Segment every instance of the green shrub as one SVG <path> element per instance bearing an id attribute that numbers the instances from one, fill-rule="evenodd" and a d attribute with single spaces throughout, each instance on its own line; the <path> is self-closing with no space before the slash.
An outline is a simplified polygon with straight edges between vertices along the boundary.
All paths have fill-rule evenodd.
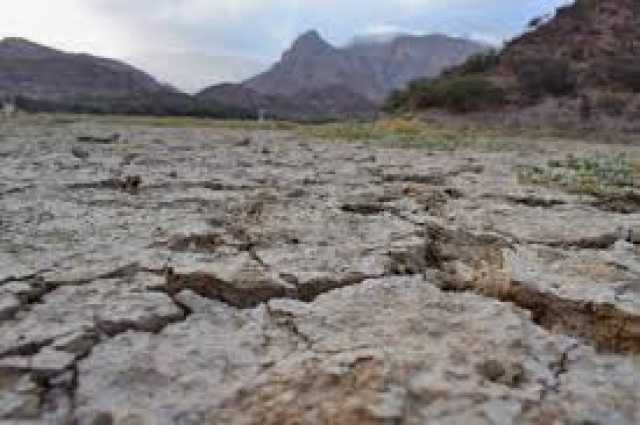
<path id="1" fill-rule="evenodd" d="M 455 112 L 467 112 L 496 107 L 505 103 L 505 91 L 486 78 L 475 76 L 456 76 L 432 81 L 424 80 L 415 81 L 402 93 L 397 93 L 389 99 L 388 106 L 399 102 L 411 109 L 443 108 Z"/>
<path id="2" fill-rule="evenodd" d="M 490 50 L 472 55 L 462 64 L 445 71 L 442 75 L 464 75 L 483 74 L 495 68 L 499 63 L 500 56 L 498 51 L 494 49 L 490 49 Z"/>
<path id="3" fill-rule="evenodd" d="M 405 109 L 413 109 L 415 108 L 413 96 L 422 91 L 431 84 L 433 80 L 426 78 L 422 78 L 411 81 L 405 90 L 394 90 L 387 98 L 383 107 L 383 110 L 387 112 L 394 112 Z"/>
<path id="4" fill-rule="evenodd" d="M 536 99 L 545 95 L 562 96 L 573 94 L 575 92 L 577 84 L 577 74 L 572 68 L 570 62 L 565 59 L 548 57 L 532 57 L 521 60 L 517 68 L 517 76 L 519 84 L 525 94 L 532 98 Z"/>

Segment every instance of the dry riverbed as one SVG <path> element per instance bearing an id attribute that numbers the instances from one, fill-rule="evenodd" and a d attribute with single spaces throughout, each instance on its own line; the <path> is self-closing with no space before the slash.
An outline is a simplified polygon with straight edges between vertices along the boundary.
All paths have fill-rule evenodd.
<path id="1" fill-rule="evenodd" d="M 216 124 L 204 121 L 39 116 L 0 123 L 0 424 L 273 424 L 639 424 L 640 420 L 640 199 L 638 181 L 640 149 L 631 146 L 564 141 L 432 133 L 397 122 L 375 127 Z"/>

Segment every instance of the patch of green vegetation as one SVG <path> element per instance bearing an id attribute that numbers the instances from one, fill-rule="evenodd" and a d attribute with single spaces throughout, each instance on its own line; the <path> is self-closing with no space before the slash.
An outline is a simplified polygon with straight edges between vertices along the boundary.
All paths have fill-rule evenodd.
<path id="1" fill-rule="evenodd" d="M 514 138 L 505 137 L 489 131 L 480 132 L 473 129 L 449 129 L 432 127 L 418 120 L 407 120 L 397 118 L 368 123 L 358 122 L 335 123 L 320 125 L 305 125 L 297 128 L 296 133 L 301 137 L 318 139 L 331 142 L 342 143 L 356 142 L 378 147 L 418 149 L 424 149 L 434 151 L 451 151 L 468 149 L 485 152 L 503 151 L 513 149 L 517 144 Z"/>
<path id="2" fill-rule="evenodd" d="M 489 50 L 475 54 L 469 57 L 463 64 L 456 66 L 444 71 L 442 74 L 446 76 L 451 75 L 475 75 L 484 74 L 494 69 L 499 64 L 500 56 L 499 51 L 495 49 L 489 49 Z"/>
<path id="3" fill-rule="evenodd" d="M 417 80 L 409 84 L 407 89 L 393 93 L 388 100 L 385 109 L 391 111 L 407 107 L 411 110 L 417 110 L 433 108 L 439 108 L 461 113 L 489 109 L 505 104 L 506 92 L 489 79 L 476 75 L 462 75 L 432 80 Z"/>
<path id="4" fill-rule="evenodd" d="M 551 160 L 544 166 L 527 166 L 521 167 L 517 170 L 518 182 L 526 184 L 534 184 L 561 188 L 566 191 L 572 193 L 599 196 L 604 196 L 614 193 L 619 193 L 633 189 L 636 185 L 639 175 L 638 162 L 631 160 L 626 154 L 622 153 L 617 155 L 597 155 L 589 157 L 577 157 L 570 155 L 564 160 Z"/>

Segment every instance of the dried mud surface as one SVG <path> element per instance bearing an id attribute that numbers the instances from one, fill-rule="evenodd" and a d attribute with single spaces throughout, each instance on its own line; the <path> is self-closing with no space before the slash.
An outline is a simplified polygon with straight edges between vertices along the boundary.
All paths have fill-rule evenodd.
<path id="1" fill-rule="evenodd" d="M 365 145 L 321 143 L 292 133 L 205 128 L 116 127 L 90 120 L 2 123 L 0 150 L 0 424 L 463 424 L 640 424 L 640 215 L 631 208 L 610 208 L 587 197 L 517 183 L 513 170 L 519 165 L 541 162 L 570 151 L 624 149 L 613 146 L 534 144 L 503 153 L 449 152 L 373 148 Z"/>

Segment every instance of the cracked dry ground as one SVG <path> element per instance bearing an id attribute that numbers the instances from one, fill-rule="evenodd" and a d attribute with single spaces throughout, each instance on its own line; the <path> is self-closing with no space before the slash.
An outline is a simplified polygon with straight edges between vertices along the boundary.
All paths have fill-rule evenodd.
<path id="1" fill-rule="evenodd" d="M 530 145 L 505 153 L 436 153 L 308 142 L 285 132 L 255 132 L 249 142 L 240 131 L 218 129 L 114 128 L 90 121 L 71 124 L 18 124 L 3 127 L 0 154 L 0 424 L 9 424 L 499 424 L 640 424 L 640 306 L 639 213 L 620 214 L 599 208 L 587 198 L 515 183 L 513 166 L 543 161 L 566 150 L 614 149 L 594 146 Z M 78 136 L 122 131 L 122 141 L 107 138 L 100 144 Z"/>

